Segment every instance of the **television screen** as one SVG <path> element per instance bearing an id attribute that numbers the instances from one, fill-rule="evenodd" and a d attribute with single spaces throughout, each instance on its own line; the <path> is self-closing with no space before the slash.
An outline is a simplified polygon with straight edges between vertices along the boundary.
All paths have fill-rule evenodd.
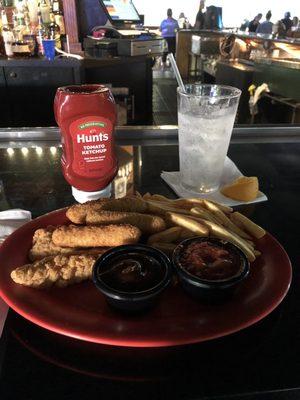
<path id="1" fill-rule="evenodd" d="M 110 17 L 113 21 L 136 21 L 136 22 L 140 21 L 140 17 L 131 0 L 103 0 L 103 2 Z"/>

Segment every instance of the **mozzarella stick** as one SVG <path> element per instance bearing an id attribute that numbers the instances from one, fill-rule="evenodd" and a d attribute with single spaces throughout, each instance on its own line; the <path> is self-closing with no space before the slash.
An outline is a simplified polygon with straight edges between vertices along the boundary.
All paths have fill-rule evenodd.
<path id="1" fill-rule="evenodd" d="M 238 224 L 242 225 L 245 230 L 254 237 L 258 239 L 262 238 L 266 233 L 266 231 L 261 227 L 253 222 L 245 216 L 242 214 L 238 212 L 234 212 L 231 216 L 232 220 Z"/>
<path id="2" fill-rule="evenodd" d="M 99 211 L 91 210 L 87 213 L 86 220 L 86 225 L 97 225 L 120 224 L 129 224 L 138 227 L 143 233 L 148 234 L 153 234 L 165 230 L 166 226 L 165 222 L 161 217 L 138 213 L 106 211 Z"/>
<path id="3" fill-rule="evenodd" d="M 162 242 L 165 243 L 171 243 L 179 239 L 182 229 L 181 227 L 173 227 L 158 233 L 151 235 L 148 239 L 148 244 L 150 244 L 150 245 L 155 242 L 158 243 Z"/>
<path id="4" fill-rule="evenodd" d="M 195 233 L 196 235 L 205 237 L 209 235 L 209 230 L 207 226 L 199 221 L 196 221 L 183 215 L 170 212 L 172 213 L 167 213 L 167 216 L 169 220 L 170 220 L 177 225 L 178 225 Z"/>
<path id="5" fill-rule="evenodd" d="M 121 198 L 119 199 L 113 199 L 109 202 L 104 205 L 102 209 L 108 211 L 133 212 L 143 213 L 147 212 L 148 208 L 147 204 L 143 199 L 137 198 Z"/>
<path id="6" fill-rule="evenodd" d="M 76 204 L 67 209 L 66 215 L 70 221 L 76 224 L 84 224 L 86 219 L 86 215 L 89 210 L 99 210 L 103 208 L 104 204 L 108 203 L 111 200 L 109 199 L 104 198 L 104 199 L 95 200 L 86 202 L 87 203 L 80 204 Z"/>
<path id="7" fill-rule="evenodd" d="M 66 226 L 62 226 L 54 230 L 52 237 L 53 244 L 63 247 L 112 247 L 127 244 L 134 244 L 139 241 L 141 234 L 140 229 L 134 226 L 126 224 L 120 225 L 90 226 L 78 226 L 72 225 Z"/>
<path id="8" fill-rule="evenodd" d="M 65 255 L 69 254 L 73 255 L 76 254 L 80 254 L 84 252 L 86 254 L 101 254 L 108 250 L 108 248 L 99 247 L 87 248 L 84 249 L 80 248 L 72 247 L 72 248 L 56 246 L 52 241 L 52 237 L 53 231 L 57 228 L 53 226 L 50 226 L 46 228 L 41 228 L 35 231 L 33 238 L 33 242 L 32 247 L 29 252 L 29 257 L 31 261 L 39 260 L 49 256 L 53 256 L 61 254 Z"/>

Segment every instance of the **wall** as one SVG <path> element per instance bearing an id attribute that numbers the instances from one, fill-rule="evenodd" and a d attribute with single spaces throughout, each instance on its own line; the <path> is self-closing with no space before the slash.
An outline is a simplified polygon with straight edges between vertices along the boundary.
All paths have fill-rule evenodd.
<path id="1" fill-rule="evenodd" d="M 283 17 L 285 11 L 290 11 L 292 16 L 297 15 L 300 17 L 300 11 L 299 0 L 286 0 L 282 2 L 278 0 L 216 0 L 212 1 L 207 1 L 205 5 L 214 5 L 223 7 L 223 22 L 225 26 L 240 26 L 244 18 L 251 19 L 258 13 L 260 12 L 264 14 L 270 9 L 273 14 L 272 21 L 275 22 Z M 180 12 L 184 12 L 192 24 L 194 24 L 200 1 L 198 0 L 185 0 L 184 2 L 181 0 L 132 0 L 140 14 L 145 14 L 145 25 L 159 25 L 161 20 L 165 18 L 167 8 L 172 8 L 174 18 L 178 18 Z"/>

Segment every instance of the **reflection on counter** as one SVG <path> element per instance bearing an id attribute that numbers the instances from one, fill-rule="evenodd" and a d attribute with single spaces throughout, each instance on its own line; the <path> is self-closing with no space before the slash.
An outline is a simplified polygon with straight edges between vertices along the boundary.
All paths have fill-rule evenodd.
<path id="1" fill-rule="evenodd" d="M 178 33 L 177 61 L 182 76 L 189 81 L 201 80 L 206 83 L 224 84 L 237 87 L 243 91 L 236 123 L 291 123 L 300 122 L 300 95 L 297 89 L 300 85 L 300 39 L 286 39 L 274 38 L 269 35 L 261 35 L 220 31 L 203 31 L 183 30 Z M 255 95 L 255 89 L 259 88 L 262 84 L 266 84 L 254 107 L 249 107 L 257 97 L 250 98 L 251 94 Z"/>
<path id="2" fill-rule="evenodd" d="M 18 148 L 9 147 L 5 149 L 0 149 L 1 178 L 0 183 L 0 211 L 11 208 L 25 208 L 32 211 L 33 217 L 35 217 L 48 212 L 75 203 L 71 193 L 71 188 L 64 179 L 61 171 L 60 160 L 62 151 L 61 146 L 43 146 L 25 147 Z M 135 155 L 135 148 L 132 146 L 117 147 L 117 155 L 119 163 L 119 171 L 112 184 L 112 192 L 114 197 L 119 198 L 134 193 L 134 170 L 138 167 L 134 165 Z"/>

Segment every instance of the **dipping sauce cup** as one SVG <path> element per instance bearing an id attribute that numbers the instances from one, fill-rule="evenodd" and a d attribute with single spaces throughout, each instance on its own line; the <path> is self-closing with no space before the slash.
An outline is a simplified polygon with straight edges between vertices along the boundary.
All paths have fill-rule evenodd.
<path id="1" fill-rule="evenodd" d="M 135 312 L 147 309 L 155 304 L 163 290 L 169 285 L 172 275 L 172 269 L 170 261 L 166 255 L 158 250 L 149 246 L 140 244 L 136 245 L 125 245 L 114 248 L 102 255 L 96 262 L 93 269 L 93 280 L 96 286 L 99 290 L 106 298 L 109 304 L 120 310 L 128 312 Z"/>
<path id="2" fill-rule="evenodd" d="M 180 281 L 185 291 L 196 299 L 204 300 L 211 303 L 222 301 L 228 299 L 243 280 L 248 276 L 249 270 L 249 263 L 245 255 L 240 248 L 229 242 L 221 239 L 211 238 L 197 237 L 185 240 L 176 247 L 173 254 L 173 263 L 176 269 Z"/>

